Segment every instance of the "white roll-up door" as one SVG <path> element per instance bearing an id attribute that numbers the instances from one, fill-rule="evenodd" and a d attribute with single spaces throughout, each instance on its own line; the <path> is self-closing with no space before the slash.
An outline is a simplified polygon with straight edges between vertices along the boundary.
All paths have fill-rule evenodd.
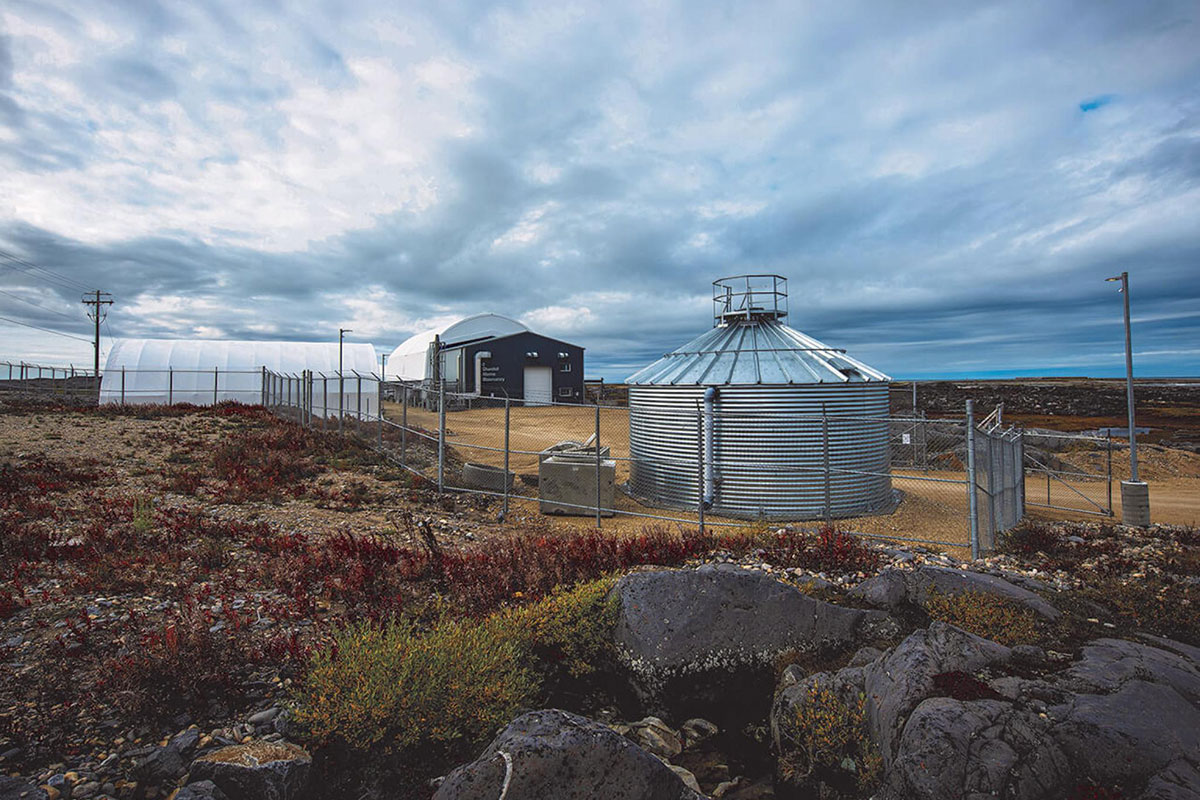
<path id="1" fill-rule="evenodd" d="M 526 405 L 549 404 L 553 401 L 552 378 L 552 369 L 547 366 L 525 366 L 524 371 L 524 397 Z"/>

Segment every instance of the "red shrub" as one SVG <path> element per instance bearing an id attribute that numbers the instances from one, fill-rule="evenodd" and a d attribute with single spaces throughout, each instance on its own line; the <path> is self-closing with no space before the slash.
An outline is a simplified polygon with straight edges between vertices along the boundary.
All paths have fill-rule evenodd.
<path id="1" fill-rule="evenodd" d="M 121 708 L 137 713 L 161 715 L 181 710 L 204 709 L 210 701 L 234 699 L 241 675 L 255 662 L 254 654 L 244 648 L 233 630 L 223 629 L 213 630 L 212 620 L 193 603 L 185 601 L 179 615 L 154 632 L 144 635 L 136 648 L 106 660 L 103 687 Z"/>
<path id="2" fill-rule="evenodd" d="M 800 567 L 812 570 L 841 573 L 846 572 L 868 572 L 877 568 L 881 560 L 879 553 L 869 547 L 854 535 L 826 526 L 815 533 L 786 530 L 777 534 L 765 549 L 765 559 L 775 566 Z"/>

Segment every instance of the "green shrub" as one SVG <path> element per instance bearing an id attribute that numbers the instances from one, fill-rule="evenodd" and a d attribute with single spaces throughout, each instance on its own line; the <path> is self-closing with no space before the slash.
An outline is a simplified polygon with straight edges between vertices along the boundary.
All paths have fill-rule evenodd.
<path id="1" fill-rule="evenodd" d="M 804 701 L 797 706 L 793 715 L 781 726 L 780 739 L 779 777 L 792 786 L 816 788 L 825 787 L 820 796 L 828 796 L 828 789 L 866 796 L 878 785 L 882 764 L 881 756 L 866 728 L 864 706 L 865 697 L 861 694 L 848 703 L 831 690 L 814 682 Z"/>
<path id="2" fill-rule="evenodd" d="M 546 679 L 560 669 L 575 677 L 587 675 L 604 661 L 616 607 L 606 598 L 614 580 L 610 578 L 582 585 L 525 607 L 500 611 L 483 619 L 454 620 L 443 616 L 426 630 L 406 618 L 380 627 L 366 623 L 351 626 L 336 639 L 336 647 L 316 655 L 297 699 L 296 720 L 315 745 L 341 741 L 353 748 L 401 755 L 431 747 L 474 747 L 536 700 Z"/>
<path id="3" fill-rule="evenodd" d="M 923 607 L 929 616 L 987 639 L 1009 646 L 1036 641 L 1039 637 L 1038 619 L 1033 612 L 1019 605 L 985 592 L 942 593 L 932 589 Z"/>
<path id="4" fill-rule="evenodd" d="M 510 624 L 514 634 L 522 640 L 524 649 L 533 655 L 547 678 L 560 670 L 573 678 L 581 678 L 593 674 L 606 665 L 611 649 L 611 632 L 616 623 L 618 606 L 615 598 L 608 595 L 616 580 L 610 577 L 582 584 L 571 590 L 557 593 L 535 604 L 502 612 L 501 616 Z"/>

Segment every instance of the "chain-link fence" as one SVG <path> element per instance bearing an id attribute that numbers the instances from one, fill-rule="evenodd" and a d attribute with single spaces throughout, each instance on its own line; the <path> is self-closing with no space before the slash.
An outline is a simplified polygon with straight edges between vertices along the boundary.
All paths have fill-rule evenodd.
<path id="1" fill-rule="evenodd" d="M 702 526 L 743 526 L 759 522 L 805 522 L 837 519 L 841 527 L 872 537 L 984 551 L 1030 507 L 1112 516 L 1112 439 L 1041 431 L 1000 430 L 998 413 L 976 426 L 970 402 L 962 419 L 929 419 L 919 411 L 885 417 L 812 417 L 715 413 L 707 424 L 702 410 L 673 419 L 656 419 L 648 430 L 665 445 L 654 448 L 652 463 L 630 443 L 630 409 L 624 404 L 536 404 L 380 381 L 378 376 L 352 372 L 280 374 L 269 370 L 121 370 L 98 378 L 84 371 L 1 362 L 0 392 L 32 393 L 52 399 L 73 394 L 91 402 L 208 404 L 228 400 L 262 405 L 305 426 L 350 434 L 444 490 L 492 497 L 505 515 L 514 506 L 591 526 L 620 528 L 650 519 Z M 780 451 L 737 451 L 737 437 L 728 433 L 750 424 L 786 431 Z M 728 498 L 762 495 L 758 515 Z M 705 424 L 727 431 L 718 444 L 705 443 Z M 861 452 L 845 444 L 857 439 L 873 443 Z"/>
<path id="2" fill-rule="evenodd" d="M 1026 506 L 1055 511 L 1113 517 L 1114 443 L 1111 435 L 1102 436 L 1086 433 L 1064 433 L 1040 429 L 1022 431 L 1025 460 Z M 1124 478 L 1124 460 L 1118 460 L 1117 469 L 1123 473 L 1114 477 Z"/>
<path id="3" fill-rule="evenodd" d="M 46 366 L 32 363 L 2 361 L 0 365 L 0 396 L 13 399 L 71 403 L 95 403 L 100 381 L 93 371 L 71 367 Z"/>
<path id="4" fill-rule="evenodd" d="M 735 479 L 802 501 L 808 492 L 809 509 L 790 520 L 799 523 L 836 519 L 841 527 L 872 537 L 978 551 L 1015 520 L 1012 514 L 993 514 L 991 508 L 1011 508 L 1018 495 L 1001 495 L 1019 483 L 1020 461 L 988 458 L 989 472 L 972 475 L 970 424 L 964 419 L 812 417 L 768 420 L 768 424 L 809 431 L 807 444 L 796 457 L 745 458 L 733 470 L 727 457 L 716 475 L 706 468 L 702 412 L 695 419 L 662 420 L 664 436 L 685 429 L 678 448 L 656 456 L 662 463 L 659 491 L 646 492 L 637 472 L 646 469 L 645 459 L 630 447 L 630 409 L 622 406 L 537 403 L 436 391 L 424 386 L 381 384 L 380 414 L 359 409 L 336 416 L 344 429 L 443 490 L 491 497 L 502 514 L 515 507 L 595 527 L 620 529 L 649 519 L 701 526 L 742 526 L 755 523 L 754 515 L 722 513 L 721 502 L 713 502 L 705 483 L 715 479 L 721 492 L 732 493 Z M 329 427 L 331 419 L 314 419 L 305 406 L 304 378 L 271 375 L 269 406 L 306 424 Z M 830 453 L 850 432 L 873 427 L 881 432 L 882 458 L 878 463 L 833 458 Z M 782 523 L 778 513 L 760 518 Z M 978 496 L 986 496 L 982 515 Z M 855 510 L 854 497 L 864 497 Z"/>

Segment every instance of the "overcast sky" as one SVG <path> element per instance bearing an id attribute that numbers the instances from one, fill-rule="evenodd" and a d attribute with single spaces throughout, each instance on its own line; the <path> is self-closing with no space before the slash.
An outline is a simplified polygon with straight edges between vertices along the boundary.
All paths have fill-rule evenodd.
<path id="1" fill-rule="evenodd" d="M 790 278 L 790 324 L 897 377 L 1124 373 L 1120 296 L 1103 279 L 1128 268 L 1133 284 L 1136 366 L 1143 375 L 1200 375 L 1200 6 L 1195 2 L 728 2 L 543 2 L 530 4 L 97 0 L 70 3 L 5 0 L 0 6 L 0 249 L 53 271 L 58 280 L 0 257 L 0 317 L 88 337 L 78 288 L 99 287 L 115 296 L 104 337 L 121 336 L 335 340 L 339 325 L 386 353 L 411 333 L 463 315 L 495 311 L 587 348 L 587 374 L 619 379 L 711 326 L 710 281 L 728 273 L 773 272 Z M 0 321 L 0 358 L 89 363 L 90 344 Z"/>

